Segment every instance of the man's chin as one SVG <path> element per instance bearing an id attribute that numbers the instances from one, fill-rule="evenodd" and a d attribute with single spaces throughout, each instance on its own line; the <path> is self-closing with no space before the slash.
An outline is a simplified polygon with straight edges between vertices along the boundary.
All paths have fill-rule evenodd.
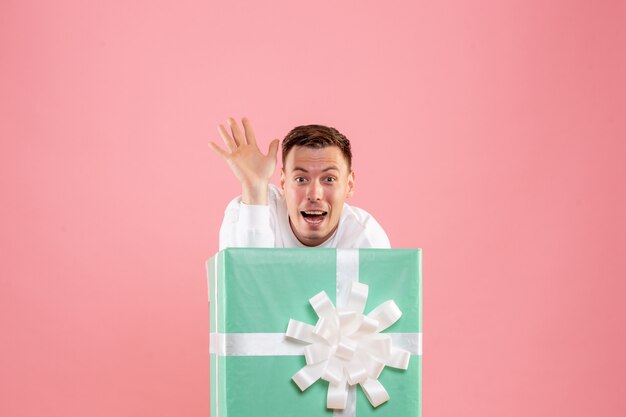
<path id="1" fill-rule="evenodd" d="M 317 241 L 321 243 L 326 240 L 327 234 L 321 232 L 303 231 L 303 233 L 299 233 L 299 234 L 303 240 L 312 241 Z"/>
<path id="2" fill-rule="evenodd" d="M 322 229 L 313 228 L 305 227 L 298 231 L 297 236 L 299 236 L 298 240 L 308 246 L 317 246 L 325 242 L 332 236 L 334 230 L 329 230 L 326 226 Z"/>
<path id="3" fill-rule="evenodd" d="M 290 225 L 294 234 L 299 241 L 307 246 L 318 246 L 328 240 L 334 231 L 329 228 L 327 223 L 329 219 L 326 218 L 321 222 L 317 224 L 312 224 L 301 218 L 300 218 L 296 228 L 290 219 Z"/>

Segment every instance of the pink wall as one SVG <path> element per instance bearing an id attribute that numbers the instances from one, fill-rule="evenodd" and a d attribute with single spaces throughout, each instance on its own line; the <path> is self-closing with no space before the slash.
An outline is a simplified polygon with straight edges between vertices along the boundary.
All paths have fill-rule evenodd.
<path id="1" fill-rule="evenodd" d="M 0 5 L 0 229 L 0 416 L 206 416 L 208 412 L 208 313 L 203 261 L 215 252 L 223 207 L 239 190 L 224 164 L 206 146 L 227 116 L 249 116 L 264 147 L 299 123 L 326 123 L 337 127 L 354 141 L 357 191 L 352 203 L 372 211 L 386 229 L 394 246 L 424 248 L 425 306 L 424 406 L 425 416 L 626 416 L 626 317 L 623 299 L 626 295 L 626 145 L 626 3 L 619 1 L 453 1 L 384 3 L 371 1 L 258 3 L 190 1 L 41 2 L 4 0 Z"/>

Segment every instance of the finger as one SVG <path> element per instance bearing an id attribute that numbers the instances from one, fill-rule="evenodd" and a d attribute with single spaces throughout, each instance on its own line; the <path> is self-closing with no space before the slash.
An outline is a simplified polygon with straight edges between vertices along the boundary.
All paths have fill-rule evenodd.
<path id="1" fill-rule="evenodd" d="M 227 152 L 213 142 L 209 142 L 209 146 L 212 150 L 215 153 L 219 156 L 225 159 L 229 156 L 228 152 Z"/>
<path id="2" fill-rule="evenodd" d="M 279 145 L 279 139 L 274 139 L 270 144 L 267 156 L 276 159 Z"/>
<path id="3" fill-rule="evenodd" d="M 230 118 L 227 119 L 227 120 L 232 132 L 232 136 L 234 140 L 237 145 L 238 146 L 239 146 L 246 143 L 245 142 L 244 136 L 239 127 L 234 119 Z"/>
<path id="4" fill-rule="evenodd" d="M 242 119 L 242 123 L 244 127 L 246 139 L 248 144 L 256 144 L 256 139 L 251 125 L 249 120 L 245 117 Z"/>
<path id="5" fill-rule="evenodd" d="M 232 152 L 233 152 L 237 149 L 237 145 L 224 126 L 220 124 L 218 128 L 218 132 L 222 138 L 227 148 Z"/>

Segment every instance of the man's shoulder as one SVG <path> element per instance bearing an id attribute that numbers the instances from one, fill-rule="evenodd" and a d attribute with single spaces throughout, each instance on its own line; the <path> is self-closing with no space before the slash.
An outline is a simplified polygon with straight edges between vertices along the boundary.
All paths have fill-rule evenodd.
<path id="1" fill-rule="evenodd" d="M 344 204 L 340 225 L 342 238 L 352 242 L 358 247 L 390 247 L 389 240 L 381 225 L 377 221 L 370 213 L 363 209 L 346 204 Z"/>
<path id="2" fill-rule="evenodd" d="M 363 226 L 364 226 L 370 221 L 375 219 L 370 213 L 363 209 L 344 203 L 343 211 L 342 216 L 345 219 L 349 219 Z"/>

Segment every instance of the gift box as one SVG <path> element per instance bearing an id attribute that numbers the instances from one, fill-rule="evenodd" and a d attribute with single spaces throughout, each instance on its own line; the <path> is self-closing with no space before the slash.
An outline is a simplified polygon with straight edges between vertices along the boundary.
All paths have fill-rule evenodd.
<path id="1" fill-rule="evenodd" d="M 422 316 L 421 251 L 417 249 L 348 249 L 311 248 L 283 249 L 234 248 L 221 251 L 207 262 L 210 318 L 210 417 L 317 417 L 321 416 L 380 417 L 421 417 L 421 338 Z"/>

